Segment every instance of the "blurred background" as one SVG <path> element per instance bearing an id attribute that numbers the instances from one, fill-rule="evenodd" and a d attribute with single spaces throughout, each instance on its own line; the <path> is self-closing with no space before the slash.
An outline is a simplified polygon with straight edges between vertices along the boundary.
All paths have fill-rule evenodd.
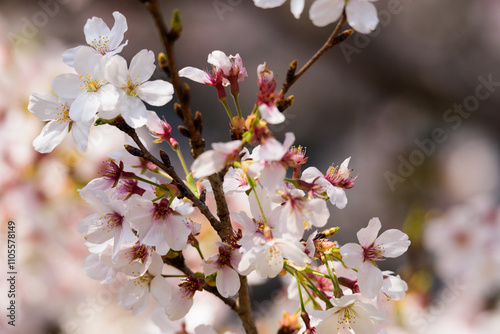
<path id="1" fill-rule="evenodd" d="M 357 241 L 354 233 L 378 216 L 384 229 L 399 228 L 409 234 L 412 244 L 407 254 L 396 261 L 385 261 L 380 267 L 398 272 L 409 284 L 408 296 L 394 308 L 394 326 L 386 330 L 390 333 L 496 333 L 500 319 L 500 234 L 499 197 L 500 55 L 500 3 L 496 0 L 387 0 L 375 1 L 381 23 L 371 35 L 354 34 L 343 44 L 327 52 L 288 92 L 296 97 L 293 106 L 286 111 L 286 124 L 271 127 L 280 141 L 288 131 L 295 132 L 296 144 L 307 147 L 308 165 L 324 171 L 351 156 L 350 166 L 358 176 L 354 188 L 347 191 L 349 203 L 342 211 L 332 207 L 329 225 L 342 227 L 336 238 L 341 243 Z M 88 153 L 79 153 L 70 138 L 49 154 L 42 155 L 34 151 L 31 144 L 44 125 L 26 110 L 30 93 L 51 93 L 50 82 L 56 75 L 73 71 L 60 61 L 63 50 L 85 43 L 83 28 L 88 18 L 99 16 L 111 27 L 113 10 L 125 14 L 129 28 L 124 37 L 130 41 L 121 54 L 129 61 L 141 48 L 161 52 L 160 41 L 148 12 L 139 1 L 45 0 L 38 1 L 2 0 L 0 6 L 0 202 L 2 268 L 6 268 L 5 245 L 8 220 L 16 222 L 18 274 L 17 279 L 18 333 L 169 333 L 178 330 L 163 323 L 162 331 L 150 320 L 152 308 L 136 317 L 116 306 L 119 286 L 104 286 L 86 277 L 81 268 L 88 251 L 76 229 L 78 221 L 93 212 L 75 192 L 98 174 L 108 153 L 123 146 L 123 136 L 106 126 L 93 132 Z M 308 17 L 309 0 L 299 21 L 290 14 L 289 2 L 280 8 L 265 10 L 255 7 L 252 1 L 234 0 L 187 1 L 161 1 L 167 23 L 174 8 L 180 9 L 185 29 L 176 45 L 178 65 L 207 68 L 207 55 L 215 49 L 230 54 L 240 53 L 249 75 L 240 85 L 242 110 L 251 112 L 257 91 L 256 68 L 265 61 L 278 77 L 278 84 L 283 82 L 288 64 L 296 58 L 300 68 L 323 44 L 335 26 L 314 27 Z M 227 117 L 212 88 L 190 82 L 193 109 L 202 111 L 206 142 L 228 141 Z M 278 281 L 271 300 L 257 299 L 255 307 L 264 333 L 277 324 L 281 285 Z M 204 307 L 189 313 L 193 321 L 220 322 L 232 316 L 226 309 L 209 298 L 210 312 Z M 156 111 L 176 128 L 179 123 L 170 103 Z M 1 278 L 1 308 L 5 310 L 7 282 Z M 187 141 L 176 133 L 175 137 L 188 153 Z M 2 314 L 0 332 L 10 331 Z M 155 78 L 167 79 L 161 71 L 156 71 Z"/>

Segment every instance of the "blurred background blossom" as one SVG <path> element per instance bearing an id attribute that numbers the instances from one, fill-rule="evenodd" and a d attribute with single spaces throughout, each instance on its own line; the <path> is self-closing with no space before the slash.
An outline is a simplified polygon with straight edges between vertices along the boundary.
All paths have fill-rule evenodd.
<path id="1" fill-rule="evenodd" d="M 347 191 L 349 202 L 345 210 L 332 209 L 329 225 L 342 227 L 337 236 L 340 243 L 355 242 L 355 234 L 371 217 L 379 216 L 384 228 L 403 228 L 413 242 L 406 257 L 384 262 L 382 268 L 397 271 L 409 284 L 408 296 L 394 307 L 394 324 L 387 333 L 494 333 L 500 322 L 499 298 L 500 294 L 499 145 L 500 71 L 497 63 L 500 56 L 500 3 L 496 0 L 414 0 L 382 0 L 375 2 L 380 18 L 379 28 L 370 35 L 356 35 L 321 58 L 290 91 L 297 98 L 286 114 L 286 127 L 272 127 L 280 140 L 288 130 L 296 134 L 296 144 L 306 146 L 310 164 L 325 172 L 332 163 L 338 164 L 351 155 L 350 165 L 359 176 L 353 189 Z M 81 268 L 88 251 L 76 228 L 78 221 L 93 212 L 75 192 L 99 174 L 108 153 L 123 146 L 124 137 L 109 127 L 95 128 L 86 154 L 79 153 L 71 139 L 66 139 L 52 154 L 40 155 L 30 145 L 44 124 L 26 110 L 30 93 L 51 93 L 50 81 L 59 74 L 71 71 L 61 60 L 61 52 L 84 42 L 83 27 L 87 19 L 96 15 L 112 25 L 112 11 L 119 11 L 127 17 L 129 28 L 124 37 L 130 41 L 121 54 L 128 60 L 144 47 L 157 53 L 162 50 L 153 23 L 139 1 L 54 0 L 36 1 L 5 1 L 0 2 L 0 237 L 4 246 L 8 219 L 16 221 L 18 249 L 18 333 L 171 333 L 180 329 L 180 324 L 167 323 L 161 315 L 150 317 L 155 305 L 136 318 L 116 304 L 120 287 L 102 285 L 85 276 Z M 334 27 L 315 28 L 306 15 L 311 1 L 298 21 L 290 14 L 288 6 L 267 10 L 256 8 L 251 1 L 176 1 L 163 2 L 166 20 L 174 8 L 180 9 L 184 25 L 183 35 L 176 45 L 179 65 L 204 68 L 208 54 L 217 49 L 229 54 L 240 54 L 250 77 L 240 85 L 242 109 L 249 111 L 256 100 L 256 66 L 265 61 L 282 83 L 289 63 L 296 58 L 303 65 L 328 37 Z M 256 279 L 252 291 L 262 332 L 271 332 L 286 305 L 286 284 L 278 278 L 264 286 Z M 202 111 L 207 143 L 228 140 L 227 122 L 214 91 L 200 85 L 192 85 L 193 109 Z M 192 330 L 198 323 L 213 323 L 224 328 L 234 324 L 224 305 L 200 293 L 199 306 L 188 315 Z M 155 110 L 175 127 L 179 124 L 170 104 Z M 0 333 L 10 330 L 3 319 L 0 323 Z M 185 139 L 177 135 L 184 152 L 188 152 Z M 0 299 L 3 309 L 8 300 L 2 291 Z M 6 292 L 6 280 L 0 280 L 0 289 Z M 167 79 L 160 70 L 153 77 Z M 489 96 L 480 99 L 477 90 Z M 207 239 L 206 250 L 214 240 Z"/>

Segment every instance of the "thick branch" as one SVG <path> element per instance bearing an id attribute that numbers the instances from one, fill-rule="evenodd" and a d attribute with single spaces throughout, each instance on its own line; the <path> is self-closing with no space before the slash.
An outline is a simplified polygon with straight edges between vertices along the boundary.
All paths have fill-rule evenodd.
<path id="1" fill-rule="evenodd" d="M 252 313 L 249 293 L 248 286 L 247 277 L 240 275 L 240 282 L 241 286 L 239 291 L 238 300 L 238 305 L 237 312 L 239 316 L 242 321 L 246 333 L 257 334 L 257 330 L 255 325 L 255 321 Z"/>

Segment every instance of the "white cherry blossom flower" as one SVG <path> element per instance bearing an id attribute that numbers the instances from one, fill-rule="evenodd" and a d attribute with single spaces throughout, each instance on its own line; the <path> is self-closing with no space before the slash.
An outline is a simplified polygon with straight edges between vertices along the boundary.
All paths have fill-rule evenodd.
<path id="1" fill-rule="evenodd" d="M 203 270 L 206 277 L 216 272 L 217 273 L 216 280 L 216 285 L 217 289 L 222 296 L 227 298 L 227 297 L 235 295 L 240 289 L 239 273 L 233 268 L 238 268 L 238 265 L 241 259 L 241 253 L 236 249 L 229 245 L 218 242 L 217 244 L 219 252 L 218 254 L 205 260 L 203 264 Z"/>
<path id="2" fill-rule="evenodd" d="M 247 276 L 251 271 L 255 270 L 258 275 L 262 278 L 272 278 L 277 276 L 283 268 L 285 258 L 295 263 L 296 265 L 303 266 L 311 261 L 309 257 L 302 251 L 303 247 L 301 243 L 295 240 L 291 240 L 286 238 L 277 238 L 268 241 L 262 244 L 256 245 L 244 253 L 238 267 L 238 271 Z"/>
<path id="3" fill-rule="evenodd" d="M 157 253 L 153 253 L 153 258 L 150 266 L 147 272 L 143 275 L 130 280 L 121 290 L 119 296 L 119 303 L 127 310 L 132 309 L 134 316 L 146 309 L 149 299 L 150 292 L 162 307 L 167 307 L 170 303 L 171 296 L 172 294 L 170 285 L 162 275 L 163 262 L 161 258 Z"/>
<path id="4" fill-rule="evenodd" d="M 379 218 L 372 218 L 369 222 L 367 227 L 360 229 L 357 233 L 359 244 L 350 243 L 343 245 L 340 249 L 342 259 L 346 266 L 358 270 L 358 283 L 361 293 L 368 298 L 375 298 L 378 294 L 383 285 L 383 276 L 382 272 L 376 265 L 374 261 L 379 261 L 384 259 L 397 257 L 403 254 L 408 248 L 410 244 L 408 236 L 404 233 L 396 229 L 389 229 L 377 237 L 381 224 Z"/>
<path id="5" fill-rule="evenodd" d="M 367 34 L 374 30 L 379 23 L 376 7 L 371 3 L 377 0 L 317 0 L 310 6 L 309 16 L 315 26 L 325 26 L 338 20 L 342 14 L 345 6 L 347 21 L 352 28 L 360 33 Z"/>
<path id="6" fill-rule="evenodd" d="M 311 199 L 303 196 L 303 192 L 296 189 L 292 191 L 279 191 L 282 201 L 281 205 L 274 208 L 271 217 L 272 220 L 279 222 L 279 225 L 275 229 L 282 235 L 288 235 L 292 238 L 302 238 L 305 229 L 309 228 L 312 225 L 318 227 L 322 227 L 326 225 L 330 214 L 325 201 L 322 199 L 317 198 Z"/>
<path id="7" fill-rule="evenodd" d="M 134 240 L 135 236 L 128 221 L 124 217 L 127 210 L 123 201 L 109 199 L 104 191 L 95 192 L 91 191 L 80 191 L 81 197 L 96 208 L 98 212 L 87 217 L 81 220 L 78 225 L 78 230 L 85 238 L 88 242 L 100 244 L 112 238 L 114 243 L 113 255 L 117 254 L 122 244 Z"/>
<path id="8" fill-rule="evenodd" d="M 241 141 L 236 140 L 225 143 L 213 143 L 212 146 L 213 150 L 209 150 L 204 152 L 196 158 L 191 167 L 193 177 L 198 178 L 206 177 L 220 171 L 229 163 L 235 161 L 239 154 L 240 150 Z"/>
<path id="9" fill-rule="evenodd" d="M 331 301 L 334 307 L 324 311 L 311 311 L 312 319 L 311 324 L 316 327 L 316 334 L 345 333 L 365 334 L 370 333 L 377 333 L 380 328 L 380 322 L 385 320 L 385 316 L 372 305 L 365 302 L 361 301 L 358 295 L 345 295 L 339 298 L 333 298 Z"/>
<path id="10" fill-rule="evenodd" d="M 44 127 L 38 137 L 33 141 L 33 145 L 36 150 L 41 153 L 49 153 L 58 145 L 59 145 L 69 132 L 72 132 L 73 138 L 80 152 L 86 152 L 89 133 L 94 120 L 93 118 L 88 121 L 75 121 L 69 117 L 70 104 L 68 99 L 60 99 L 53 95 L 47 95 L 31 94 L 29 101 L 28 110 L 42 121 L 49 121 Z"/>
<path id="11" fill-rule="evenodd" d="M 89 46 L 79 46 L 66 50 L 63 54 L 63 62 L 70 66 L 74 67 L 74 58 L 77 51 L 82 48 L 87 48 L 93 50 L 93 52 L 103 55 L 114 55 L 122 51 L 123 47 L 128 44 L 128 40 L 121 44 L 120 44 L 123 40 L 124 34 L 128 28 L 126 18 L 119 12 L 116 11 L 112 13 L 115 20 L 115 24 L 111 30 L 109 28 L 101 18 L 95 17 L 88 19 L 84 27 L 84 32 L 86 40 Z"/>
<path id="12" fill-rule="evenodd" d="M 127 124 L 134 128 L 140 127 L 146 124 L 149 116 L 146 107 L 142 101 L 154 106 L 162 106 L 171 100 L 174 92 L 172 84 L 162 80 L 148 81 L 151 77 L 156 67 L 154 53 L 144 49 L 134 56 L 130 64 L 130 68 L 127 69 L 127 64 L 125 59 L 118 55 L 111 57 L 106 65 L 106 79 L 118 89 L 119 97 L 118 103 L 115 109 L 107 113 L 101 113 L 101 117 L 111 119 L 121 114 Z"/>
<path id="13" fill-rule="evenodd" d="M 256 105 L 258 106 L 261 118 L 267 121 L 267 123 L 274 124 L 279 124 L 285 121 L 284 113 L 280 112 L 276 104 L 278 100 L 283 96 L 277 92 L 276 93 L 277 82 L 272 71 L 267 70 L 267 64 L 265 63 L 258 66 L 257 70 L 258 78 L 259 93 L 257 95 L 257 100 Z"/>
<path id="14" fill-rule="evenodd" d="M 119 95 L 114 86 L 109 84 L 105 76 L 105 68 L 108 58 L 101 55 L 97 54 L 86 48 L 82 48 L 75 53 L 75 69 L 78 74 L 69 73 L 57 76 L 52 82 L 52 88 L 57 95 L 62 98 L 73 98 L 75 99 L 70 108 L 69 115 L 73 120 L 77 121 L 81 120 L 87 122 L 93 119 L 99 110 L 108 111 L 114 109 L 118 100 Z"/>
<path id="15" fill-rule="evenodd" d="M 287 1 L 285 0 L 254 0 L 254 4 L 258 7 L 263 8 L 273 8 L 278 7 L 282 5 Z M 293 14 L 295 18 L 299 18 L 304 8 L 305 2 L 304 0 L 291 0 L 290 5 L 292 14 Z"/>

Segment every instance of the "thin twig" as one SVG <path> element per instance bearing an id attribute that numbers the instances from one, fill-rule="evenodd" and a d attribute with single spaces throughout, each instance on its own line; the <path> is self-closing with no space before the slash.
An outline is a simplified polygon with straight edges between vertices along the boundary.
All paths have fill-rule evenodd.
<path id="1" fill-rule="evenodd" d="M 347 38 L 335 39 L 337 38 L 342 27 L 346 20 L 346 15 L 344 11 L 334 30 L 328 39 L 322 47 L 310 58 L 308 62 L 299 69 L 294 75 L 288 76 L 283 84 L 280 94 L 283 98 L 277 103 L 281 111 L 284 111 L 286 108 L 284 99 L 285 95 L 293 84 L 316 62 L 327 50 L 338 44 Z M 349 31 L 349 36 L 353 32 Z"/>

